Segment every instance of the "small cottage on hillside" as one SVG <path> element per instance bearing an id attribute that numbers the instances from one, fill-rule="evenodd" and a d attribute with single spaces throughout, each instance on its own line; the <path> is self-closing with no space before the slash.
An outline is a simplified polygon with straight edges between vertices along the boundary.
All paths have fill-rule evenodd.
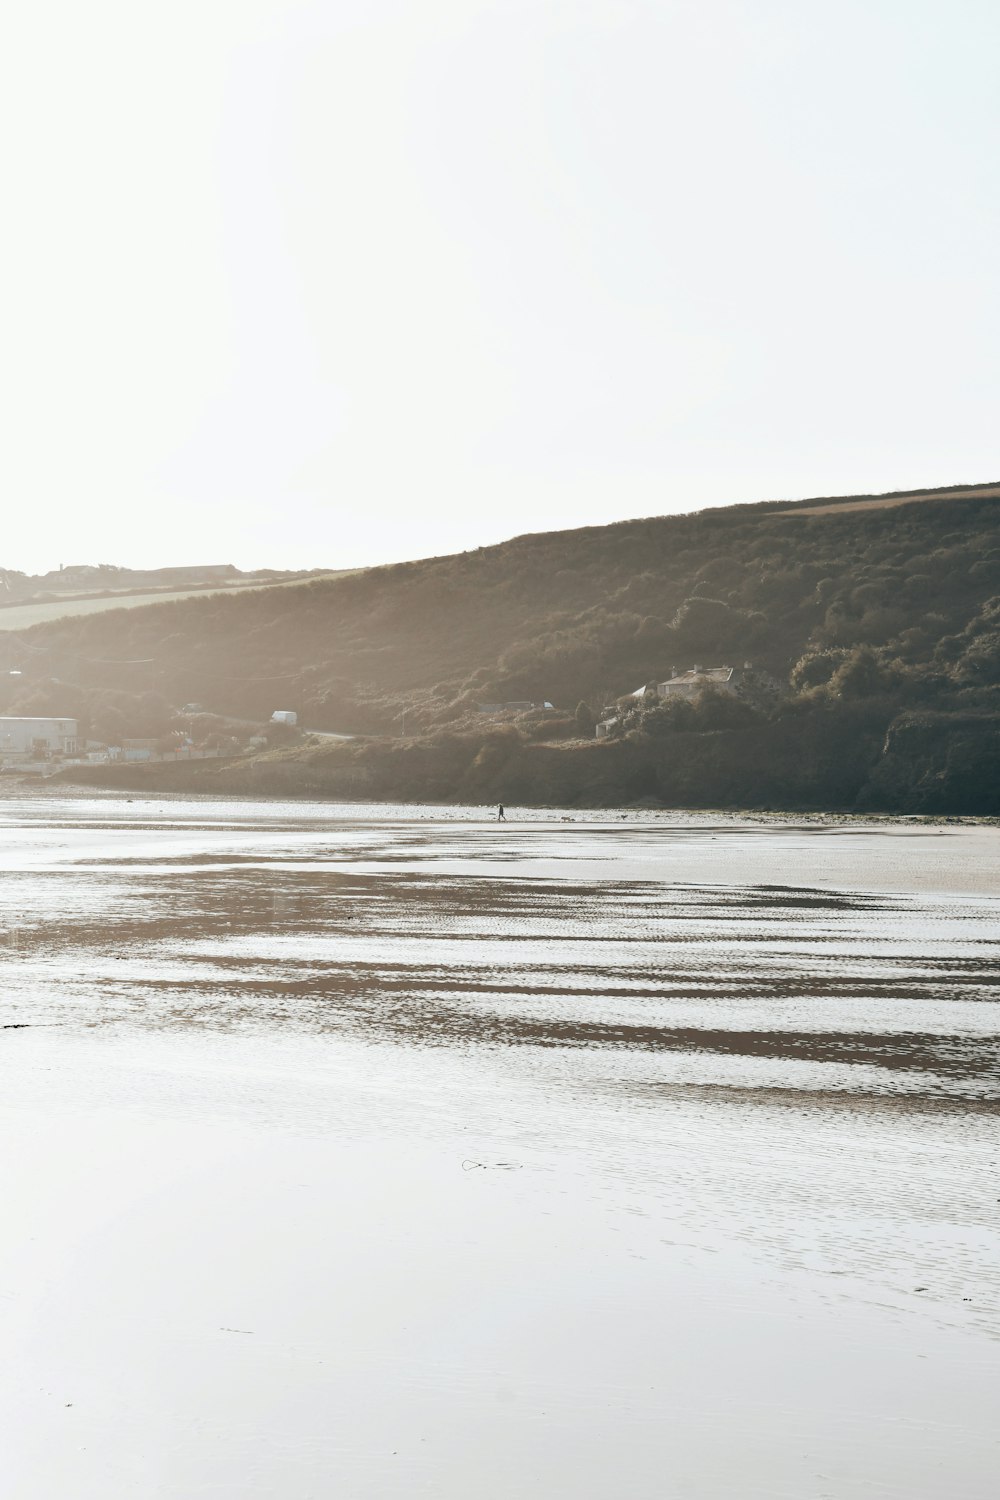
<path id="1" fill-rule="evenodd" d="M 669 679 L 657 684 L 656 693 L 662 699 L 684 698 L 692 699 L 708 688 L 736 695 L 752 671 L 752 665 L 748 662 L 741 667 L 725 666 L 710 667 L 696 665 L 685 671 L 679 672 L 673 668 Z"/>
<path id="2" fill-rule="evenodd" d="M 652 682 L 618 699 L 615 707 L 604 709 L 596 728 L 596 736 L 601 739 L 611 737 L 619 723 L 629 721 L 633 709 L 646 710 L 655 707 L 657 700 L 694 700 L 708 689 L 744 699 L 750 703 L 759 705 L 773 702 L 783 691 L 781 684 L 765 670 L 755 669 L 749 661 L 740 667 L 695 665 L 684 671 L 672 667 L 670 677 L 661 682 Z"/>

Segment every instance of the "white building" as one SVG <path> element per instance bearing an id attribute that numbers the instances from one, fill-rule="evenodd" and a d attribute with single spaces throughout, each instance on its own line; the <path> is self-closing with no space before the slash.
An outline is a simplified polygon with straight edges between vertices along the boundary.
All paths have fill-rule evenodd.
<path id="1" fill-rule="evenodd" d="M 78 748 L 78 725 L 75 719 L 63 718 L 0 716 L 0 758 L 13 757 L 35 759 L 46 759 L 54 753 L 76 755 Z"/>
<path id="2" fill-rule="evenodd" d="M 277 710 L 272 713 L 271 722 L 285 724 L 291 726 L 297 725 L 297 712 L 289 710 Z"/>

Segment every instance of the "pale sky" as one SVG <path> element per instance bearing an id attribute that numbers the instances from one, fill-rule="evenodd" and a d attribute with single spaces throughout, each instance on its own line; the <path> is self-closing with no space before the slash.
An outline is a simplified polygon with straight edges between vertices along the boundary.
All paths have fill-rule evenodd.
<path id="1" fill-rule="evenodd" d="M 1000 3 L 996 0 L 88 0 L 33 0 L 5 7 L 0 37 L 0 397 L 0 566 L 36 571 L 69 562 L 344 566 L 461 550 L 520 533 L 749 500 L 980 481 L 1000 478 Z"/>

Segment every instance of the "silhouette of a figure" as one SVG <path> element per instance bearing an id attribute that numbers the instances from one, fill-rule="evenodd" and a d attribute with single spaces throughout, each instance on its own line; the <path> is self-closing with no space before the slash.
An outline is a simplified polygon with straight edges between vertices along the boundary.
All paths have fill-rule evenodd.
<path id="1" fill-rule="evenodd" d="M 498 811 L 498 821 L 506 821 L 504 808 L 503 804 L 499 804 Z"/>

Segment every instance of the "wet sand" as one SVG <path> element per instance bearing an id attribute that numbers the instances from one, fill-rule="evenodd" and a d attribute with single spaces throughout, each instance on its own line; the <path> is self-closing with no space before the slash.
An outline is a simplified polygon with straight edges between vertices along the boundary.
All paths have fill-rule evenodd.
<path id="1" fill-rule="evenodd" d="M 66 797 L 10 802 L 0 823 L 3 1002 L 0 1305 L 4 1490 L 24 1500 L 213 1496 L 658 1497 L 983 1497 L 994 1492 L 1000 1317 L 996 1119 L 1000 1017 L 1000 833 L 993 827 L 644 814 L 534 814 L 499 828 L 478 811 Z"/>

